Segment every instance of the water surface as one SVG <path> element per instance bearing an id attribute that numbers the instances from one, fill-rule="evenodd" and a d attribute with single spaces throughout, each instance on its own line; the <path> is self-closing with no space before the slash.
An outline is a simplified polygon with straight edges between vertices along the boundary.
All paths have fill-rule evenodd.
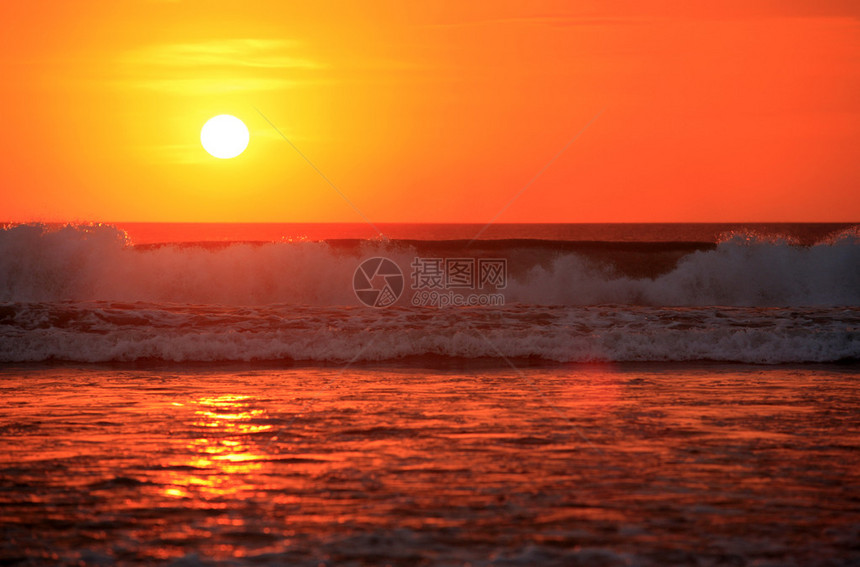
<path id="1" fill-rule="evenodd" d="M 389 366 L 382 368 L 208 368 L 8 367 L 0 371 L 0 553 L 3 564 L 140 564 L 371 565 L 842 565 L 860 561 L 860 391 L 854 366 L 598 365 L 501 369 L 451 363 L 445 371 Z"/>

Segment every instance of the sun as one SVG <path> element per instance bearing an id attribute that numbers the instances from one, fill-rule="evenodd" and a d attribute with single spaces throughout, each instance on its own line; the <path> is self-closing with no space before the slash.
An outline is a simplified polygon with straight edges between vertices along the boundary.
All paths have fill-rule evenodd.
<path id="1" fill-rule="evenodd" d="M 207 152 L 216 158 L 225 159 L 233 158 L 241 154 L 246 148 L 249 142 L 250 135 L 247 127 L 240 119 L 231 115 L 223 114 L 210 118 L 202 127 L 200 135 L 202 145 Z"/>

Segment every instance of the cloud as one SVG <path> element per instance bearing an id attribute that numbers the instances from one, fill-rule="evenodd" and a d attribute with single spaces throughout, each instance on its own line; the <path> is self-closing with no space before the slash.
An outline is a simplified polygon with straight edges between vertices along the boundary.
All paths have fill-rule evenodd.
<path id="1" fill-rule="evenodd" d="M 513 25 L 537 25 L 560 26 L 603 26 L 635 23 L 634 20 L 622 18 L 573 17 L 561 16 L 525 16 L 519 17 L 498 18 L 435 24 L 425 26 L 431 28 L 448 28 L 482 26 Z"/>
<path id="2" fill-rule="evenodd" d="M 126 85 L 178 94 L 198 95 L 203 94 L 219 94 L 252 91 L 272 90 L 296 86 L 305 83 L 297 74 L 325 68 L 321 63 L 297 56 L 293 53 L 299 46 L 298 42 L 278 39 L 230 39 L 187 43 L 176 43 L 152 45 L 123 54 L 119 62 L 124 74 L 136 77 L 125 81 Z M 290 71 L 289 78 L 285 77 L 285 71 Z"/>
<path id="3" fill-rule="evenodd" d="M 305 83 L 285 79 L 256 77 L 230 78 L 202 77 L 200 78 L 173 78 L 141 80 L 136 82 L 136 86 L 176 94 L 194 95 L 209 94 L 225 94 L 252 91 L 258 91 L 275 90 L 297 86 Z"/>
<path id="4" fill-rule="evenodd" d="M 273 39 L 232 39 L 192 43 L 165 44 L 146 47 L 131 54 L 124 60 L 131 64 L 156 65 L 170 67 L 241 67 L 279 69 L 293 69 L 298 68 L 311 69 L 322 68 L 320 64 L 310 60 L 286 55 L 285 51 L 297 47 L 297 42 Z"/>

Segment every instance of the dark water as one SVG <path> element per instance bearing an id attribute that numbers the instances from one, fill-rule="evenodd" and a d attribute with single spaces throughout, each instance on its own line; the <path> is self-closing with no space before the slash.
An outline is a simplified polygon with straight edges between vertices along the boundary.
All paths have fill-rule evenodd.
<path id="1" fill-rule="evenodd" d="M 447 370 L 412 368 L 204 368 L 8 367 L 0 372 L 0 560 L 7 565 L 492 565 L 847 565 L 860 563 L 860 392 L 856 366 L 801 367 L 612 365 L 511 369 L 452 364 Z"/>
<path id="2" fill-rule="evenodd" d="M 338 239 L 373 239 L 383 235 L 389 239 L 434 241 L 526 239 L 577 242 L 585 241 L 604 242 L 705 242 L 714 243 L 729 234 L 739 232 L 750 232 L 761 235 L 790 237 L 803 244 L 810 244 L 857 225 L 854 223 L 577 223 L 573 224 L 519 223 L 470 224 L 466 223 L 380 223 L 373 226 L 366 223 L 115 223 L 118 227 L 126 232 L 134 244 L 185 242 L 274 242 L 308 240 L 312 241 Z"/>

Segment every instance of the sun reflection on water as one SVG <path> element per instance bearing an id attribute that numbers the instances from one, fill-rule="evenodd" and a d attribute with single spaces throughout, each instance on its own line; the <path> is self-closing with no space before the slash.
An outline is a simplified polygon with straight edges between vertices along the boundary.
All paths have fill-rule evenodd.
<path id="1" fill-rule="evenodd" d="M 201 435 L 187 443 L 184 448 L 185 457 L 181 461 L 171 463 L 171 474 L 163 494 L 171 498 L 190 499 L 199 498 L 209 501 L 250 489 L 254 483 L 251 478 L 260 474 L 269 459 L 254 443 L 255 437 L 273 429 L 273 425 L 265 423 L 267 416 L 266 410 L 253 407 L 253 398 L 241 395 L 223 395 L 204 397 L 190 401 L 188 405 L 195 408 L 191 424 Z"/>

